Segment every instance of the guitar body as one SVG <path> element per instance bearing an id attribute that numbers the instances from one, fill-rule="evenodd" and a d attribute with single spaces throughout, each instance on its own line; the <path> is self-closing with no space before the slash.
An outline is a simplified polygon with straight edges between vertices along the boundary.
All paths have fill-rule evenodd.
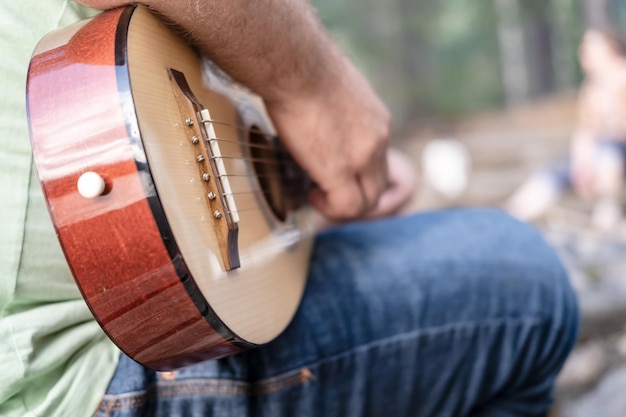
<path id="1" fill-rule="evenodd" d="M 223 77 L 177 35 L 144 7 L 115 9 L 46 36 L 38 45 L 29 68 L 27 102 L 35 163 L 58 237 L 75 279 L 94 316 L 111 339 L 131 358 L 158 371 L 172 369 L 238 352 L 270 341 L 285 329 L 297 308 L 304 288 L 313 234 L 313 213 L 302 201 L 307 182 L 281 147 L 259 100 Z"/>

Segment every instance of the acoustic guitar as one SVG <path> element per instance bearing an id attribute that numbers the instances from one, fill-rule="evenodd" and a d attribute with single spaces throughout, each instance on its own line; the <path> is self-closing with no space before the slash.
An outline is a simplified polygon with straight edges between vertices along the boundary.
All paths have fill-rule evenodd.
<path id="1" fill-rule="evenodd" d="M 95 318 L 117 346 L 136 361 L 153 369 L 168 370 L 235 353 L 269 342 L 284 330 L 297 308 L 305 285 L 313 233 L 314 213 L 305 203 L 308 180 L 281 145 L 260 100 L 230 79 L 161 20 L 145 8 L 131 6 L 106 12 L 45 36 L 36 49 L 28 72 L 27 97 L 32 146 L 37 170 L 56 231 L 74 278 Z"/>

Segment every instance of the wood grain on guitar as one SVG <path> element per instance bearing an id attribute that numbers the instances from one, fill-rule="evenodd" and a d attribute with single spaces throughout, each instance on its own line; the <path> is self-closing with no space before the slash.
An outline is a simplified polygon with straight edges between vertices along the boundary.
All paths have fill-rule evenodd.
<path id="1" fill-rule="evenodd" d="M 50 213 L 70 268 L 88 306 L 107 334 L 124 352 L 146 366 L 166 370 L 230 354 L 270 341 L 287 326 L 297 307 L 304 288 L 313 232 L 313 215 L 310 207 L 285 203 L 278 217 L 267 198 L 282 200 L 264 186 L 285 183 L 285 169 L 265 170 L 263 175 L 279 176 L 277 181 L 260 181 L 254 163 L 286 164 L 272 141 L 250 144 L 250 137 L 273 138 L 271 124 L 262 108 L 240 108 L 242 93 L 215 92 L 203 79 L 201 56 L 144 7 L 128 7 L 111 11 L 46 36 L 37 47 L 29 69 L 27 99 L 34 158 Z M 94 183 L 79 191 L 78 182 L 88 171 L 104 181 L 104 188 Z M 306 189 L 293 182 L 306 177 L 293 174 L 294 165 L 288 165 L 290 189 Z M 263 146 L 263 157 L 253 150 Z"/>

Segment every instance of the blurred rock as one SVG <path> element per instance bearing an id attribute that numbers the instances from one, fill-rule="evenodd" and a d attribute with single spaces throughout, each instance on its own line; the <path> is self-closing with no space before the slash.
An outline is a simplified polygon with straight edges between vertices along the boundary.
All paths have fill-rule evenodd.
<path id="1" fill-rule="evenodd" d="M 574 286 L 577 292 L 581 309 L 582 321 L 580 343 L 568 360 L 557 383 L 557 405 L 553 413 L 553 417 L 588 417 L 593 416 L 610 417 L 626 417 L 626 368 L 624 360 L 626 356 L 626 335 L 624 331 L 626 320 L 626 245 L 623 232 L 618 228 L 611 232 L 600 233 L 592 228 L 588 211 L 582 206 L 562 206 L 555 210 L 539 225 L 546 237 L 557 250 L 570 274 Z"/>
<path id="2" fill-rule="evenodd" d="M 622 358 L 622 359 L 626 358 L 626 334 L 625 334 L 620 337 L 619 338 L 616 343 L 616 349 Z"/>
<path id="3" fill-rule="evenodd" d="M 594 416 L 609 417 L 622 417 L 626 416 L 626 397 L 624 394 L 626 391 L 626 366 L 623 366 L 609 373 L 601 382 L 598 387 L 578 400 L 573 402 L 564 408 L 563 416 L 572 417 L 590 417 Z"/>
<path id="4" fill-rule="evenodd" d="M 586 387 L 595 383 L 605 369 L 607 364 L 607 357 L 605 347 L 599 342 L 590 342 L 574 351 L 565 365 L 560 375 L 557 383 L 561 389 L 570 389 Z"/>
<path id="5" fill-rule="evenodd" d="M 582 313 L 581 337 L 585 339 L 604 336 L 621 331 L 626 323 L 626 244 L 619 234 L 599 233 L 585 225 L 577 224 L 571 219 L 557 219 L 553 217 L 551 221 L 541 226 L 543 233 L 556 249 L 568 270 L 573 284 L 577 291 Z"/>

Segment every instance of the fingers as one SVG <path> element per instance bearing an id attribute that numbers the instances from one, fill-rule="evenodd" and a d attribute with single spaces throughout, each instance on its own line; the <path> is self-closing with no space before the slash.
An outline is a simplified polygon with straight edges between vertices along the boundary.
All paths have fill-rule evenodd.
<path id="1" fill-rule="evenodd" d="M 388 185 L 387 151 L 385 142 L 376 151 L 374 156 L 366 166 L 362 167 L 360 172 L 357 177 L 361 186 L 363 198 L 361 207 L 362 211 L 358 215 L 363 215 L 374 209 L 377 205 L 380 197 Z"/>
<path id="2" fill-rule="evenodd" d="M 384 217 L 398 213 L 408 202 L 414 195 L 417 184 L 417 175 L 411 161 L 397 150 L 389 149 L 387 155 L 389 179 L 387 188 L 383 192 L 375 209 L 367 214 L 367 219 L 372 219 Z"/>
<path id="3" fill-rule="evenodd" d="M 310 203 L 323 215 L 329 219 L 337 221 L 345 221 L 359 216 L 362 211 L 363 197 L 362 192 L 357 181 L 352 181 L 348 183 L 344 183 L 326 191 L 321 188 L 317 187 L 312 190 L 309 195 Z"/>
<path id="4" fill-rule="evenodd" d="M 381 141 L 374 154 L 362 159 L 358 168 L 349 164 L 343 167 L 342 175 L 327 176 L 326 182 L 318 182 L 318 186 L 310 194 L 310 203 L 325 216 L 331 220 L 342 221 L 363 217 L 377 207 L 380 196 L 387 187 L 388 179 L 388 173 L 385 141 Z"/>
<path id="5" fill-rule="evenodd" d="M 386 187 L 386 173 L 383 171 L 377 174 L 358 175 L 347 181 L 341 182 L 337 181 L 328 188 L 318 185 L 309 192 L 309 201 L 311 205 L 327 218 L 336 221 L 345 221 L 363 217 L 368 213 L 376 208 L 382 194 Z"/>

